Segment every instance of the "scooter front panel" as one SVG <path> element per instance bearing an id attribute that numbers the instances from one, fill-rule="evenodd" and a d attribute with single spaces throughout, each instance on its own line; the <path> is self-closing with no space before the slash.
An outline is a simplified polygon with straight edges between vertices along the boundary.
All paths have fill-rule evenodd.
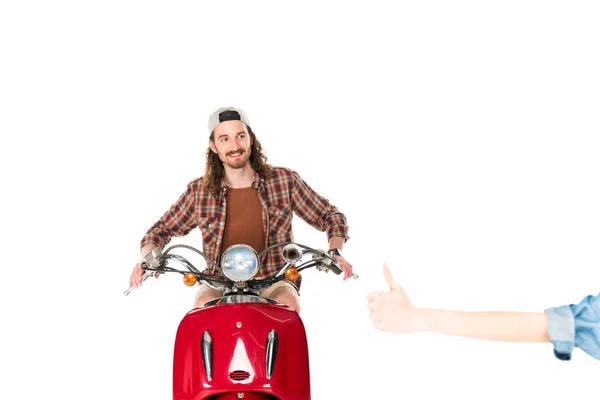
<path id="1" fill-rule="evenodd" d="M 178 328 L 174 351 L 173 386 L 174 400 L 202 400 L 218 394 L 229 393 L 262 393 L 288 400 L 306 400 L 310 398 L 309 364 L 306 334 L 304 326 L 298 314 L 288 306 L 256 303 L 244 304 L 219 304 L 190 311 L 182 320 Z M 203 336 L 206 350 L 210 350 L 209 358 L 213 360 L 210 369 L 212 376 L 209 380 L 203 361 Z M 272 363 L 272 377 L 268 377 L 267 365 Z M 269 363 L 267 360 L 267 354 L 273 354 Z"/>

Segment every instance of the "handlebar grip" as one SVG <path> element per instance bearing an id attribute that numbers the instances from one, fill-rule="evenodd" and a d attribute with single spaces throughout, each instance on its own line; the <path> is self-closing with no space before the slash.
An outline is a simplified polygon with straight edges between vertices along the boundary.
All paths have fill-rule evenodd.
<path id="1" fill-rule="evenodd" d="M 343 272 L 339 266 L 337 260 L 335 260 L 335 252 L 333 251 L 329 251 L 329 256 L 334 260 L 326 263 L 326 267 L 330 270 L 337 275 L 339 275 Z"/>
<path id="2" fill-rule="evenodd" d="M 146 270 L 142 276 L 142 282 L 149 278 L 149 277 L 154 276 L 155 272 L 156 271 L 148 271 Z M 133 287 L 131 287 L 124 292 L 123 291 L 123 295 L 127 296 L 133 289 L 136 289 Z"/>
<path id="3" fill-rule="evenodd" d="M 339 267 L 337 264 L 331 263 L 330 263 L 328 267 L 331 271 L 337 275 L 339 275 L 343 272 Z"/>
<path id="4" fill-rule="evenodd" d="M 336 261 L 333 255 L 331 255 L 332 259 L 333 257 L 335 261 L 332 261 L 326 264 L 326 267 L 334 273 L 334 274 L 339 275 L 343 272 L 341 268 L 339 266 L 337 260 Z"/>

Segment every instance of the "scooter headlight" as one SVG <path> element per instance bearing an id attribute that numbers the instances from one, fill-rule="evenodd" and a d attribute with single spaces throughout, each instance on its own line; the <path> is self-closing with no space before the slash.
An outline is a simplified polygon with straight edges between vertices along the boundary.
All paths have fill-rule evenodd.
<path id="1" fill-rule="evenodd" d="M 235 282 L 246 281 L 255 276 L 259 268 L 259 260 L 256 251 L 249 246 L 240 244 L 228 247 L 223 254 L 221 264 L 222 270 L 226 277 Z"/>

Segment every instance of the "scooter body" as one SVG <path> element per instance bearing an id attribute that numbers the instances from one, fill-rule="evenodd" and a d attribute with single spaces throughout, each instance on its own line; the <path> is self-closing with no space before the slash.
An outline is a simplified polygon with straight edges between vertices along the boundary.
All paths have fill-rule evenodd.
<path id="1" fill-rule="evenodd" d="M 291 308 L 257 296 L 244 294 L 226 296 L 211 302 L 204 307 L 192 310 L 181 321 L 177 331 L 174 352 L 173 381 L 173 400 L 234 399 L 266 399 L 309 400 L 310 394 L 309 358 L 305 328 L 299 315 Z"/>
<path id="2" fill-rule="evenodd" d="M 180 322 L 175 338 L 173 366 L 173 400 L 224 400 L 228 399 L 311 400 L 309 358 L 305 326 L 296 311 L 271 299 L 259 297 L 259 291 L 284 279 L 293 281 L 301 271 L 314 267 L 318 270 L 340 275 L 342 271 L 332 254 L 295 243 L 279 243 L 266 249 L 259 255 L 248 245 L 232 245 L 222 254 L 221 267 L 200 251 L 190 246 L 174 245 L 162 252 L 157 248 L 145 255 L 143 281 L 152 276 L 169 272 L 182 274 L 186 285 L 191 286 L 198 282 L 223 288 L 224 295 L 188 312 Z M 282 246 L 282 254 L 286 263 L 279 272 L 267 278 L 253 279 L 259 268 L 259 259 L 267 252 Z M 217 276 L 201 272 L 182 256 L 171 252 L 174 248 L 183 248 L 194 251 L 204 257 L 208 264 L 221 273 Z M 170 260 L 185 266 L 186 271 L 168 266 Z M 303 255 L 311 255 L 310 261 L 303 261 Z M 124 294 L 128 295 L 134 287 L 130 287 Z"/>

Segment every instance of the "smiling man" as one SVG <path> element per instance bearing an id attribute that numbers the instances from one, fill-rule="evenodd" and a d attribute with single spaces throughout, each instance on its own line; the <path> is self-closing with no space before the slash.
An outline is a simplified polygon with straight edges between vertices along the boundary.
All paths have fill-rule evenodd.
<path id="1" fill-rule="evenodd" d="M 324 197 L 316 193 L 294 170 L 269 165 L 261 146 L 250 126 L 248 118 L 242 110 L 233 107 L 219 108 L 209 116 L 208 129 L 210 135 L 204 176 L 189 183 L 187 189 L 171 207 L 147 232 L 140 243 L 142 257 L 154 248 L 163 249 L 172 238 L 186 235 L 197 226 L 202 232 L 204 253 L 217 263 L 225 249 L 234 244 L 245 244 L 250 246 L 258 253 L 275 244 L 293 241 L 292 218 L 294 213 L 315 228 L 327 234 L 329 250 L 334 252 L 346 279 L 352 275 L 352 267 L 340 254 L 343 245 L 349 239 L 346 217 Z M 274 299 L 299 311 L 299 292 L 302 278 L 300 275 L 295 281 L 283 280 L 261 291 L 259 295 Z M 256 278 L 270 277 L 285 264 L 279 248 L 267 253 Z M 221 296 L 222 292 L 202 284 L 196 295 L 194 307 L 200 307 L 208 301 Z M 143 273 L 139 262 L 134 268 L 130 278 L 130 287 L 140 287 Z M 219 275 L 218 271 L 211 269 L 208 273 Z"/>

